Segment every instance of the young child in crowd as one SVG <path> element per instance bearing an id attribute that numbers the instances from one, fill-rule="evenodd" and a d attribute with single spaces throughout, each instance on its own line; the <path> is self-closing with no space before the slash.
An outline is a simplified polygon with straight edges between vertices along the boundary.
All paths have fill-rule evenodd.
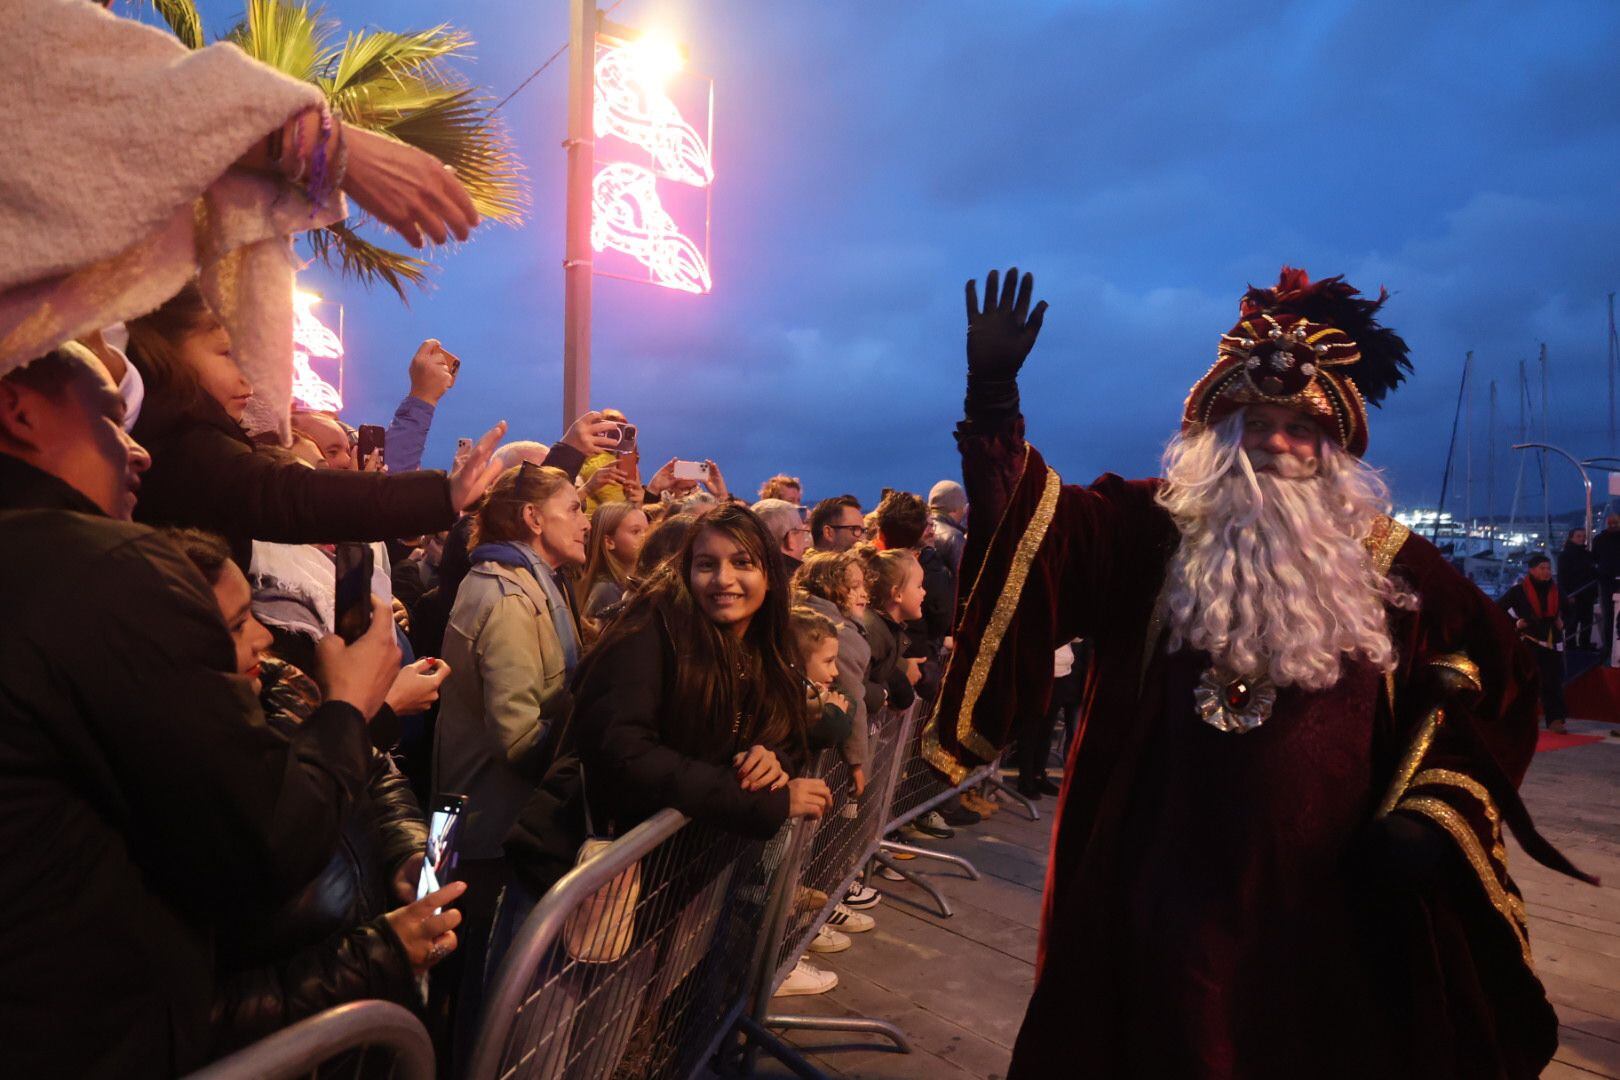
<path id="1" fill-rule="evenodd" d="M 849 699 L 835 688 L 838 672 L 838 629 L 831 619 L 807 606 L 795 605 L 790 612 L 791 628 L 798 661 L 810 685 L 807 689 L 809 729 L 807 739 L 812 750 L 840 745 L 848 737 L 853 715 Z"/>

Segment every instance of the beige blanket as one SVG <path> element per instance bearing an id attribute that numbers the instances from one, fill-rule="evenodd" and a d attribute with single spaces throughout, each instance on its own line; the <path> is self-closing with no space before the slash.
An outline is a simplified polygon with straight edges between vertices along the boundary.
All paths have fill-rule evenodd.
<path id="1" fill-rule="evenodd" d="M 345 216 L 340 194 L 320 207 L 278 178 L 231 168 L 252 146 L 296 114 L 323 101 L 318 88 L 282 75 L 225 43 L 190 52 L 167 32 L 115 16 L 84 0 L 0 0 L 0 20 L 10 39 L 0 115 L 0 217 L 5 256 L 0 262 L 0 375 L 75 337 L 155 309 L 194 276 L 233 337 L 234 352 L 256 392 L 245 422 L 251 430 L 276 429 L 286 441 L 291 390 L 293 233 Z"/>

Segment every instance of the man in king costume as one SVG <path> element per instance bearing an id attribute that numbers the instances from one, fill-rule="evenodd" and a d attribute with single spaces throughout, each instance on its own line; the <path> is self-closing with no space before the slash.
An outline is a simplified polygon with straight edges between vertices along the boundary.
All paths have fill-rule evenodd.
<path id="1" fill-rule="evenodd" d="M 935 765 L 957 780 L 999 753 L 1019 716 L 1045 708 L 1055 647 L 1078 636 L 1095 645 L 1080 729 L 1067 760 L 1046 886 L 1036 987 L 1010 1065 L 1012 1079 L 1059 1077 L 1535 1077 L 1556 1049 L 1556 1018 L 1534 973 L 1523 900 L 1508 873 L 1503 828 L 1542 863 L 1581 876 L 1536 833 L 1516 792 L 1537 744 L 1537 669 L 1507 618 L 1433 548 L 1389 517 L 1388 488 L 1362 457 L 1368 445 L 1368 411 L 1410 371 L 1405 342 L 1375 321 L 1381 305 L 1336 278 L 1315 282 L 1288 268 L 1274 288 L 1248 290 L 1208 372 L 1193 386 L 1160 479 L 1065 485 L 1024 437 L 1016 377 L 1038 334 L 1046 304 L 1031 309 L 1032 278 L 989 274 L 982 309 L 969 282 L 967 415 L 957 432 L 971 512 L 954 655 L 923 746 Z"/>

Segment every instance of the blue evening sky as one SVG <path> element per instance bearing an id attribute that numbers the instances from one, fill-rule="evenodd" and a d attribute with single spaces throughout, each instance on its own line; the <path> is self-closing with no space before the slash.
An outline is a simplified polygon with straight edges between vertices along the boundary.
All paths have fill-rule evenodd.
<path id="1" fill-rule="evenodd" d="M 1507 429 L 1517 421 L 1516 364 L 1546 342 L 1552 359 L 1552 437 L 1583 456 L 1609 452 L 1605 293 L 1620 285 L 1620 6 L 1611 1 L 1418 4 L 1394 0 L 937 3 L 623 0 L 614 20 L 669 27 L 716 85 L 711 296 L 695 297 L 609 279 L 596 282 L 593 404 L 619 406 L 641 425 L 647 471 L 671 456 L 715 458 L 741 492 L 778 470 L 802 474 L 813 498 L 850 489 L 870 500 L 883 485 L 919 490 L 958 471 L 951 434 L 962 389 L 962 282 L 994 265 L 1031 269 L 1052 310 L 1022 383 L 1031 438 L 1068 480 L 1151 473 L 1189 385 L 1205 370 L 1246 282 L 1270 282 L 1283 262 L 1393 293 L 1385 319 L 1411 343 L 1417 375 L 1375 416 L 1370 460 L 1386 468 L 1401 503 L 1436 497 L 1464 351 L 1477 353 L 1475 511 L 1484 510 L 1486 382 L 1500 380 L 1499 512 L 1513 491 Z M 517 436 L 551 440 L 559 434 L 565 58 L 542 74 L 503 110 L 530 175 L 533 206 L 522 228 L 492 226 L 439 259 L 434 288 L 410 304 L 311 272 L 316 288 L 346 303 L 351 421 L 384 421 L 405 389 L 405 363 L 419 339 L 435 335 L 465 359 L 462 379 L 441 407 L 429 446 L 430 464 L 447 462 L 456 440 L 504 416 Z M 567 38 L 564 0 L 331 0 L 327 8 L 346 25 L 414 29 L 449 19 L 480 43 L 465 73 L 500 98 Z M 201 0 L 210 24 L 225 24 L 240 10 L 234 0 Z M 1555 505 L 1573 505 L 1577 488 L 1567 478 L 1554 484 Z"/>

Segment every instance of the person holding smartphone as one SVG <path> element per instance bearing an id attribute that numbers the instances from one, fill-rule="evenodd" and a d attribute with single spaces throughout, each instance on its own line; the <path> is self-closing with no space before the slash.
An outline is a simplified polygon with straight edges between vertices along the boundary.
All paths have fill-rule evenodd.
<path id="1" fill-rule="evenodd" d="M 207 582 L 168 540 L 130 519 L 149 458 L 121 426 L 126 407 L 108 373 L 88 350 L 69 344 L 0 379 L 0 681 L 6 701 L 0 753 L 9 763 L 0 785 L 0 1045 L 7 1075 L 158 1077 L 185 1074 L 208 1060 L 217 929 L 232 912 L 296 895 L 326 864 L 370 766 L 366 719 L 380 709 L 399 669 L 399 652 L 386 619 L 351 646 L 334 636 L 319 644 L 324 701 L 289 738 L 270 729 L 235 659 L 232 639 Z"/>
<path id="2" fill-rule="evenodd" d="M 218 939 L 219 982 L 213 1001 L 213 1054 L 224 1054 L 317 1012 L 355 999 L 380 998 L 414 1008 L 421 1005 L 416 980 L 455 950 L 461 914 L 451 907 L 467 886 L 455 881 L 422 896 L 415 894 L 428 838 L 422 815 L 406 781 L 387 755 L 372 749 L 366 784 L 345 820 L 338 845 L 324 869 L 295 896 L 277 905 L 243 905 L 224 921 Z M 290 736 L 322 706 L 319 684 L 292 664 L 267 653 L 272 636 L 253 616 L 250 587 L 221 538 L 196 530 L 165 530 L 164 534 L 207 580 L 235 647 L 236 670 L 258 692 L 268 724 Z M 440 660 L 424 659 L 399 670 L 378 713 L 418 711 L 434 701 L 450 669 Z M 388 720 L 374 717 L 373 725 L 388 726 Z"/>

